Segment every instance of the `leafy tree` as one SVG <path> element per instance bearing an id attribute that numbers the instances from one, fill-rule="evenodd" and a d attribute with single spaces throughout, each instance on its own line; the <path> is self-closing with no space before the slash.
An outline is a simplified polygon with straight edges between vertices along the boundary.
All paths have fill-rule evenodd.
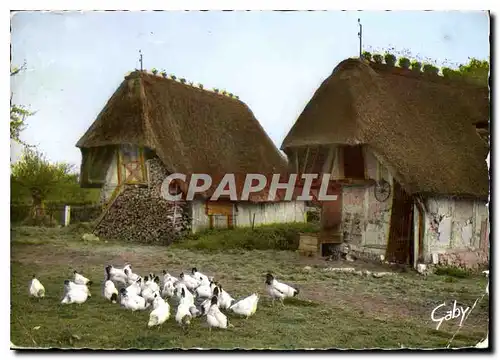
<path id="1" fill-rule="evenodd" d="M 28 191 L 32 200 L 32 217 L 38 219 L 45 218 L 44 203 L 48 196 L 57 192 L 65 188 L 77 179 L 77 175 L 72 172 L 73 166 L 66 163 L 58 163 L 52 164 L 47 160 L 43 154 L 34 148 L 26 147 L 20 160 L 11 166 L 11 183 Z"/>
<path id="2" fill-rule="evenodd" d="M 26 118 L 35 114 L 28 110 L 25 106 L 21 105 L 17 105 L 12 103 L 12 94 L 11 92 L 10 121 L 10 139 L 22 144 L 26 146 L 27 144 L 23 142 L 20 138 L 20 134 L 26 127 Z M 26 62 L 21 67 L 17 67 L 11 68 L 10 73 L 10 77 L 14 76 L 18 74 L 22 71 L 26 69 Z"/>

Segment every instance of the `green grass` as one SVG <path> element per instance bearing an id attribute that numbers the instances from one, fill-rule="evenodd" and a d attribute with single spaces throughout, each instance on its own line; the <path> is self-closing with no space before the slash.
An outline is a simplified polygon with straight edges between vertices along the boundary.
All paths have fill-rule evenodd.
<path id="1" fill-rule="evenodd" d="M 253 230 L 249 227 L 243 228 L 239 228 L 229 231 L 223 229 L 219 230 L 209 230 L 196 234 L 190 235 L 173 246 L 174 248 L 183 249 L 213 251 L 232 249 L 259 250 L 297 250 L 299 245 L 299 233 L 314 232 L 318 231 L 318 225 L 307 223 L 294 223 L 292 224 L 275 224 L 256 227 Z"/>
<path id="2" fill-rule="evenodd" d="M 454 282 L 446 281 L 447 277 L 434 275 L 423 277 L 410 272 L 375 279 L 356 275 L 324 271 L 324 267 L 343 266 L 362 268 L 364 263 L 335 263 L 301 257 L 293 251 L 231 249 L 224 251 L 191 250 L 182 248 L 123 244 L 114 241 L 85 244 L 80 239 L 81 234 L 74 229 L 38 229 L 23 228 L 12 231 L 11 248 L 11 342 L 17 346 L 30 347 L 95 348 L 224 348 L 290 349 L 305 348 L 397 348 L 401 346 L 417 348 L 437 348 L 445 346 L 457 327 L 458 321 L 445 322 L 437 332 L 429 316 L 433 308 L 445 301 L 471 306 L 476 298 L 482 294 L 486 285 L 486 278 L 472 275 L 466 278 L 455 278 Z M 175 323 L 173 316 L 159 329 L 147 329 L 149 311 L 132 313 L 104 300 L 100 294 L 105 265 L 111 263 L 119 266 L 129 261 L 140 274 L 165 269 L 176 275 L 195 266 L 202 272 L 215 276 L 229 293 L 238 298 L 256 291 L 262 295 L 256 314 L 247 320 L 228 313 L 233 329 L 208 332 L 204 318 L 195 319 L 186 333 Z M 453 342 L 452 347 L 473 345 L 486 335 L 490 301 L 486 297 L 477 306 Z M 79 270 L 96 282 L 91 288 L 93 296 L 84 305 L 60 305 L 64 279 L 71 277 L 73 268 Z M 280 280 L 298 286 L 301 291 L 298 298 L 285 301 L 286 307 L 272 306 L 265 293 L 264 276 L 267 271 L 273 271 Z M 47 297 L 40 300 L 28 298 L 28 285 L 34 272 L 47 289 Z M 305 264 L 312 268 L 304 272 Z"/>

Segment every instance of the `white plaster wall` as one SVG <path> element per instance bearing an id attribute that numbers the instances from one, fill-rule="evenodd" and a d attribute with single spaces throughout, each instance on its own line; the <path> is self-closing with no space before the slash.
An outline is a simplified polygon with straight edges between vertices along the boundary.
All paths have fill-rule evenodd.
<path id="1" fill-rule="evenodd" d="M 191 204 L 191 208 L 192 224 L 191 226 L 193 234 L 209 228 L 209 218 L 206 214 L 205 202 L 200 200 L 194 200 L 189 204 Z"/>
<path id="2" fill-rule="evenodd" d="M 266 203 L 262 205 L 245 202 L 238 203 L 237 208 L 233 213 L 233 222 L 235 227 L 249 227 L 252 223 L 253 214 L 255 214 L 255 226 L 276 223 L 306 222 L 305 211 L 305 203 L 300 201 L 286 201 L 276 203 Z M 209 216 L 206 215 L 205 205 L 204 201 L 196 200 L 191 202 L 192 216 L 192 228 L 193 234 L 209 227 Z M 214 226 L 226 227 L 226 219 L 222 217 L 214 219 Z"/>
<path id="3" fill-rule="evenodd" d="M 100 196 L 102 202 L 107 202 L 118 185 L 118 179 L 117 158 L 117 154 L 115 149 L 112 156 L 112 160 L 107 171 L 105 179 L 105 183 L 102 188 Z"/>
<path id="4" fill-rule="evenodd" d="M 261 225 L 278 223 L 306 222 L 305 211 L 305 202 L 299 201 L 283 201 L 283 202 L 259 204 L 254 204 L 246 202 L 242 203 L 238 203 L 235 213 L 235 226 L 242 227 L 251 226 L 252 224 L 253 215 L 255 214 L 255 225 Z"/>
<path id="5" fill-rule="evenodd" d="M 347 236 L 346 240 L 354 244 L 365 247 L 385 250 L 388 242 L 393 194 L 392 188 L 393 184 L 393 179 L 386 168 L 379 162 L 372 152 L 366 149 L 364 153 L 365 157 L 366 171 L 368 178 L 376 180 L 379 175 L 381 179 L 388 181 L 391 186 L 391 193 L 387 200 L 381 202 L 376 199 L 374 194 L 375 186 L 344 186 L 342 190 L 342 230 Z"/>
<path id="6" fill-rule="evenodd" d="M 488 215 L 486 203 L 481 201 L 459 200 L 440 198 L 432 198 L 427 201 L 428 212 L 425 217 L 424 252 L 428 261 L 431 257 L 432 253 L 442 253 L 466 250 L 473 251 L 479 249 L 481 232 L 481 222 L 488 219 Z"/>

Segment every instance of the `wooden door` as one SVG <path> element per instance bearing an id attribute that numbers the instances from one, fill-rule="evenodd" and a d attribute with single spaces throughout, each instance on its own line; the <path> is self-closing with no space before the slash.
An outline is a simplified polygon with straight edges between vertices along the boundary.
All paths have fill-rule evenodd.
<path id="1" fill-rule="evenodd" d="M 389 238 L 386 254 L 386 258 L 388 261 L 406 264 L 413 260 L 413 256 L 412 252 L 414 248 L 413 239 L 413 200 L 395 180 L 394 182 L 394 192 L 392 206 L 391 220 Z"/>
<path id="2" fill-rule="evenodd" d="M 209 217 L 209 223 L 210 229 L 217 228 L 233 228 L 233 203 L 226 201 L 208 201 L 206 204 L 206 213 Z"/>

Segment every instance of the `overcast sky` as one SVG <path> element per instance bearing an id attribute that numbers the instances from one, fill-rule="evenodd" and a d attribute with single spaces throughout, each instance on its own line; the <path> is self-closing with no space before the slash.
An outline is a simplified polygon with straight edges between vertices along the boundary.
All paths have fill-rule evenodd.
<path id="1" fill-rule="evenodd" d="M 75 144 L 87 129 L 128 72 L 139 67 L 139 48 L 144 55 L 144 67 L 148 69 L 155 67 L 210 88 L 216 87 L 238 95 L 247 104 L 278 147 L 315 90 L 341 60 L 358 54 L 358 17 L 362 21 L 364 48 L 369 50 L 393 47 L 401 51 L 408 48 L 415 56 L 463 64 L 470 56 L 486 60 L 489 55 L 489 21 L 486 13 L 469 12 L 225 12 L 154 12 L 18 13 L 12 17 L 12 58 L 15 65 L 27 60 L 28 70 L 10 79 L 15 102 L 27 105 L 38 113 L 28 119 L 29 126 L 21 136 L 26 142 L 38 145 L 50 160 L 80 164 L 81 154 Z M 18 159 L 20 146 L 12 145 L 11 158 Z"/>

